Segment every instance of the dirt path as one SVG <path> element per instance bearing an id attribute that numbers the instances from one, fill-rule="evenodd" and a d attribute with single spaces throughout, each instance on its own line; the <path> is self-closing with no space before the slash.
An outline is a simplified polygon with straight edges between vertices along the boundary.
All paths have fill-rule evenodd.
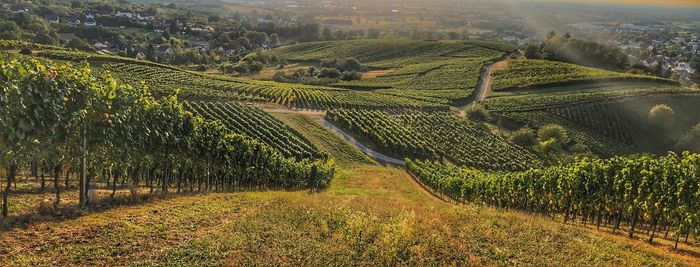
<path id="1" fill-rule="evenodd" d="M 317 121 L 325 127 L 334 132 L 340 136 L 345 140 L 351 144 L 355 146 L 363 152 L 372 158 L 382 163 L 401 166 L 405 166 L 405 162 L 402 160 L 387 156 L 374 150 L 369 148 L 358 141 L 353 137 L 342 130 L 336 126 L 322 118 L 316 118 Z"/>
<path id="2" fill-rule="evenodd" d="M 495 69 L 501 67 L 507 63 L 506 59 L 502 59 L 500 60 L 489 64 L 485 66 L 481 73 L 478 81 L 476 90 L 473 94 L 472 98 L 465 104 L 457 107 L 461 115 L 466 116 L 465 111 L 467 107 L 473 104 L 481 101 L 486 98 L 492 89 L 493 79 L 493 73 Z"/>

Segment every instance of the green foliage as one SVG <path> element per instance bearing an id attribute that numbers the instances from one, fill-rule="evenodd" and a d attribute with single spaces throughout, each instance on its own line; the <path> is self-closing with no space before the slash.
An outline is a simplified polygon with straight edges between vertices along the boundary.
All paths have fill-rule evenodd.
<path id="1" fill-rule="evenodd" d="M 671 227 L 677 240 L 688 233 L 700 234 L 700 198 L 700 155 L 685 153 L 681 156 L 670 152 L 666 157 L 654 158 L 646 156 L 635 158 L 616 157 L 605 160 L 585 158 L 567 166 L 560 166 L 539 170 L 535 169 L 519 173 L 489 174 L 430 161 L 407 161 L 407 169 L 416 176 L 425 184 L 437 191 L 459 201 L 481 203 L 503 208 L 514 208 L 547 215 L 559 214 L 564 216 L 565 221 L 575 216 L 584 222 L 595 221 L 599 224 L 605 220 L 607 225 L 614 220 L 613 227 L 617 230 L 621 223 L 629 222 L 631 237 L 634 233 L 634 227 L 646 223 L 662 227 Z"/>
<path id="2" fill-rule="evenodd" d="M 609 101 L 629 97 L 638 97 L 650 95 L 677 94 L 687 93 L 692 94 L 697 94 L 697 89 L 685 88 L 676 86 L 658 85 L 621 85 L 617 86 L 593 86 L 579 90 L 570 90 L 571 87 L 555 88 L 537 91 L 530 91 L 514 93 L 504 93 L 499 96 L 497 92 L 494 96 L 487 98 L 482 102 L 487 109 L 491 111 L 525 111 L 536 110 L 580 104 Z"/>
<path id="3" fill-rule="evenodd" d="M 303 158 L 312 154 L 300 152 L 298 159 L 289 158 L 256 139 L 233 133 L 218 122 L 207 122 L 183 109 L 174 96 L 154 99 L 146 87 L 134 87 L 118 83 L 111 76 L 93 74 L 88 66 L 78 67 L 22 58 L 5 60 L 0 67 L 1 86 L 0 133 L 2 144 L 2 160 L 14 168 L 28 158 L 46 160 L 57 166 L 74 162 L 85 153 L 89 154 L 89 170 L 102 170 L 114 168 L 145 171 L 151 169 L 163 174 L 161 183 L 165 192 L 174 178 L 174 173 L 178 173 L 178 187 L 185 177 L 190 182 L 207 178 L 207 190 L 213 186 L 223 189 L 263 187 L 320 189 L 327 186 L 334 172 L 333 162 Z M 258 113 L 253 119 L 268 119 L 268 126 L 275 123 Z M 263 120 L 248 127 L 264 127 Z M 267 129 L 258 129 L 262 134 Z M 130 178 L 137 179 L 137 174 Z"/>
<path id="4" fill-rule="evenodd" d="M 560 125 L 554 124 L 549 124 L 542 127 L 538 130 L 538 140 L 541 142 L 545 142 L 551 140 L 561 145 L 568 143 L 569 139 L 567 131 Z"/>
<path id="5" fill-rule="evenodd" d="M 593 41 L 589 41 L 573 38 L 569 36 L 561 36 L 555 33 L 550 33 L 547 40 L 539 46 L 539 50 L 534 51 L 532 46 L 526 47 L 526 55 L 530 58 L 536 58 L 567 62 L 587 66 L 611 70 L 625 70 L 631 65 L 627 55 L 615 46 L 611 45 L 600 44 Z"/>
<path id="6" fill-rule="evenodd" d="M 667 129 L 673 125 L 675 112 L 673 110 L 670 106 L 664 104 L 660 104 L 653 107 L 649 112 L 648 116 L 650 123 L 658 127 L 663 127 L 661 128 Z"/>
<path id="7" fill-rule="evenodd" d="M 465 110 L 465 112 L 468 119 L 475 121 L 486 121 L 490 116 L 489 112 L 481 105 L 477 104 L 470 106 Z"/>
<path id="8" fill-rule="evenodd" d="M 691 129 L 678 140 L 676 147 L 682 150 L 692 151 L 697 153 L 700 152 L 700 123 L 699 123 Z"/>
<path id="9" fill-rule="evenodd" d="M 541 164 L 540 160 L 530 152 L 504 139 L 492 134 L 480 124 L 460 118 L 452 114 L 445 112 L 430 113 L 426 112 L 399 113 L 393 114 L 388 112 L 373 110 L 350 110 L 341 109 L 328 111 L 326 117 L 330 121 L 387 154 L 400 158 L 439 159 L 445 159 L 453 163 L 484 170 L 502 171 L 523 170 L 534 164 Z"/>
<path id="10" fill-rule="evenodd" d="M 519 145 L 523 147 L 530 147 L 536 144 L 536 141 L 535 134 L 531 128 L 527 127 L 523 127 L 513 132 L 510 137 L 510 141 L 515 144 Z"/>
<path id="11" fill-rule="evenodd" d="M 261 110 L 253 107 L 232 103 L 204 102 L 184 102 L 184 108 L 208 120 L 217 120 L 221 122 L 230 130 L 235 133 L 246 135 L 263 142 L 288 157 L 295 157 L 299 159 L 308 158 L 321 158 L 324 156 L 308 141 L 278 120 Z"/>
<path id="12" fill-rule="evenodd" d="M 558 124 L 565 128 L 570 140 L 588 146 L 596 155 L 607 157 L 611 156 L 628 154 L 633 152 L 634 148 L 621 142 L 612 139 L 590 129 L 566 119 L 560 117 L 544 111 L 530 111 L 526 112 L 513 112 L 502 114 L 504 116 L 521 122 L 535 128 L 540 128 L 550 124 Z M 548 144 L 555 144 L 551 142 Z"/>

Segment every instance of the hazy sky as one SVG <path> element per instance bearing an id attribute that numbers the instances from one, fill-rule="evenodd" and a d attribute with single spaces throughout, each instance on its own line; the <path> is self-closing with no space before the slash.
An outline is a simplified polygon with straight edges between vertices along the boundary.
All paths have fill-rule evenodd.
<path id="1" fill-rule="evenodd" d="M 625 3 L 634 4 L 645 4 L 668 5 L 691 5 L 700 6 L 700 0 L 573 0 L 579 2 L 599 2 L 606 3 L 621 4 Z"/>

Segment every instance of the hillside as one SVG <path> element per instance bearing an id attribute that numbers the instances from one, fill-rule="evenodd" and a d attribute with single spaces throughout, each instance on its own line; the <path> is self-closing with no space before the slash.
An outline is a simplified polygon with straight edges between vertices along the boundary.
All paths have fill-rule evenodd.
<path id="1" fill-rule="evenodd" d="M 309 68 L 328 58 L 357 57 L 362 72 L 382 71 L 374 77 L 322 86 L 255 80 L 245 77 L 191 71 L 152 62 L 32 45 L 32 55 L 20 55 L 13 45 L 0 54 L 0 105 L 0 164 L 7 198 L 0 230 L 0 265 L 136 265 L 140 266 L 233 265 L 545 265 L 700 266 L 698 239 L 700 153 L 669 153 L 680 135 L 699 122 L 700 91 L 665 81 L 555 62 L 504 59 L 514 48 L 498 42 L 377 40 L 300 43 L 268 51 Z M 649 121 L 650 108 L 665 103 L 674 111 L 665 132 Z"/>
<path id="2" fill-rule="evenodd" d="M 558 84 L 566 84 L 601 83 L 614 81 L 643 82 L 674 83 L 672 81 L 652 76 L 640 75 L 616 72 L 580 66 L 574 64 L 543 60 L 527 59 L 512 59 L 504 62 L 494 73 L 494 82 L 493 86 L 496 91 L 501 90 L 516 89 L 526 87 L 537 87 L 554 86 Z"/>

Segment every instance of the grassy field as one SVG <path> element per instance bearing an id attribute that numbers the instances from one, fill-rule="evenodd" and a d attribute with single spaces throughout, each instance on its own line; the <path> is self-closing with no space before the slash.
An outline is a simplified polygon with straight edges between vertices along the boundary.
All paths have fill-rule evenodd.
<path id="1" fill-rule="evenodd" d="M 322 193 L 292 192 L 213 193 L 204 195 L 193 195 L 161 200 L 136 206 L 124 206 L 89 214 L 73 219 L 38 222 L 0 232 L 0 261 L 4 266 L 85 265 L 183 266 L 195 264 L 202 266 L 231 265 L 455 265 L 621 265 L 628 266 L 651 265 L 699 265 L 698 258 L 664 250 L 665 246 L 651 246 L 639 241 L 562 223 L 541 217 L 471 205 L 455 206 L 446 204 L 417 189 L 410 181 L 404 170 L 370 165 L 362 165 L 341 170 L 330 189 Z M 694 247 L 684 247 L 689 253 L 698 249 Z"/>
<path id="2" fill-rule="evenodd" d="M 339 165 L 344 166 L 354 166 L 360 164 L 366 164 L 374 162 L 360 151 L 353 146 L 346 142 L 338 136 L 329 132 L 321 125 L 312 118 L 300 114 L 278 113 L 271 114 L 282 121 L 287 125 L 293 128 L 310 141 L 320 150 L 334 158 Z"/>

